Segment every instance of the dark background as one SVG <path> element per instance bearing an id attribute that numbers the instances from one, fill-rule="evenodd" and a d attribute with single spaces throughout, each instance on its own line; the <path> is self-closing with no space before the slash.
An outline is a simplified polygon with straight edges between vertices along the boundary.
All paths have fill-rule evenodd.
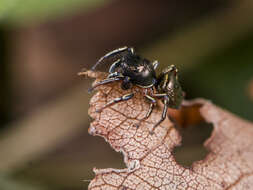
<path id="1" fill-rule="evenodd" d="M 87 93 L 87 89 L 91 84 L 91 80 L 81 78 L 76 75 L 83 68 L 89 68 L 104 54 L 113 49 L 124 46 L 133 46 L 139 54 L 151 60 L 159 59 L 160 69 L 174 63 L 180 70 L 180 80 L 188 99 L 203 97 L 209 99 L 218 105 L 248 120 L 253 121 L 253 2 L 249 0 L 235 1 L 207 0 L 182 1 L 116 0 L 111 1 L 87 0 L 47 0 L 43 1 L 21 0 L 6 1 L 1 2 L 0 13 L 0 131 L 0 189 L 9 190 L 71 190 L 86 189 L 90 179 L 94 177 L 92 167 L 103 168 L 111 167 L 124 168 L 122 155 L 113 151 L 102 138 L 89 136 L 87 130 L 91 120 L 87 113 L 89 99 L 91 95 Z M 203 158 L 206 152 L 202 144 L 210 134 L 212 126 L 200 125 L 182 130 L 183 136 L 183 149 L 178 148 L 175 153 L 178 162 L 190 166 L 192 162 Z"/>

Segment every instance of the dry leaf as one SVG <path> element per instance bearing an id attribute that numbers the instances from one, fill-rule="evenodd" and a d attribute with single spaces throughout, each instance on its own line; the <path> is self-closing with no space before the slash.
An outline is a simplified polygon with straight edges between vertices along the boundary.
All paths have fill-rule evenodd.
<path id="1" fill-rule="evenodd" d="M 185 168 L 176 162 L 172 153 L 174 147 L 180 145 L 181 139 L 180 135 L 171 122 L 167 119 L 159 126 L 156 129 L 153 135 L 149 133 L 154 124 L 160 119 L 161 113 L 161 104 L 156 108 L 150 117 L 137 128 L 136 124 L 144 117 L 149 106 L 143 97 L 141 88 L 135 87 L 132 90 L 135 94 L 134 98 L 125 102 L 118 103 L 111 106 L 98 113 L 96 111 L 109 101 L 130 92 L 130 90 L 125 91 L 120 89 L 120 81 L 115 83 L 102 86 L 96 89 L 99 91 L 91 98 L 89 113 L 94 120 L 89 129 L 89 133 L 93 135 L 102 136 L 115 150 L 123 153 L 127 169 L 93 169 L 96 175 L 89 185 L 89 190 L 149 190 L 154 189 L 159 190 L 182 189 L 200 189 L 253 189 L 253 125 L 220 108 L 205 100 L 197 100 L 189 102 L 184 102 L 184 106 L 197 107 L 202 117 L 208 122 L 212 123 L 214 127 L 211 137 L 205 142 L 205 146 L 210 152 L 205 159 L 194 163 L 191 168 Z M 104 73 L 88 71 L 85 74 L 93 78 L 98 78 L 95 82 L 106 77 Z"/>
<path id="2" fill-rule="evenodd" d="M 251 79 L 248 86 L 248 93 L 249 97 L 253 102 L 253 79 Z"/>

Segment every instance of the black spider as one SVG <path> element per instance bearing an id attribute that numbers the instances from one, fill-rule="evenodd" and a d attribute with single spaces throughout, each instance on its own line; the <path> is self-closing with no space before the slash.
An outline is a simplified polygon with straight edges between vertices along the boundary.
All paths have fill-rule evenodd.
<path id="1" fill-rule="evenodd" d="M 133 48 L 124 47 L 112 51 L 108 53 L 99 59 L 97 63 L 92 67 L 92 70 L 95 70 L 96 66 L 103 62 L 105 59 L 112 58 L 117 58 L 117 60 L 111 65 L 109 70 L 109 74 L 106 79 L 100 81 L 93 86 L 89 91 L 91 91 L 98 86 L 117 81 L 122 80 L 121 88 L 125 90 L 130 88 L 134 85 L 138 86 L 145 89 L 150 89 L 151 94 L 146 90 L 144 95 L 150 102 L 150 107 L 144 119 L 147 119 L 150 115 L 156 103 L 156 98 L 162 99 L 164 106 L 161 118 L 153 127 L 152 131 L 166 118 L 168 107 L 172 108 L 177 109 L 179 108 L 184 97 L 184 93 L 178 80 L 178 76 L 177 75 L 178 71 L 174 65 L 170 65 L 165 69 L 157 76 L 155 70 L 159 64 L 158 61 L 151 62 L 148 60 L 141 57 L 135 53 Z M 105 108 L 113 104 L 131 99 L 134 95 L 133 93 L 129 93 L 124 95 L 109 102 L 97 111 L 101 111 Z M 157 92 L 155 94 L 153 89 Z"/>

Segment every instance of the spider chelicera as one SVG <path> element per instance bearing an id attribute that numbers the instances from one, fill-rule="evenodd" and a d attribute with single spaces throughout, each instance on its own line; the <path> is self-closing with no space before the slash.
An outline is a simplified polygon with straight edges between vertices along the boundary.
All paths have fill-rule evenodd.
<path id="1" fill-rule="evenodd" d="M 111 64 L 109 70 L 109 74 L 106 79 L 98 82 L 91 88 L 88 90 L 91 91 L 98 86 L 118 81 L 122 81 L 121 86 L 123 90 L 129 89 L 134 85 L 138 86 L 145 89 L 144 97 L 150 102 L 150 106 L 148 111 L 142 121 L 148 118 L 151 114 L 153 109 L 156 104 L 156 99 L 161 99 L 164 105 L 162 114 L 160 120 L 153 126 L 152 132 L 166 117 L 168 108 L 178 109 L 180 106 L 184 97 L 184 93 L 178 80 L 178 72 L 177 68 L 173 65 L 169 66 L 165 69 L 157 76 L 155 71 L 158 65 L 158 61 L 151 62 L 147 59 L 143 58 L 136 54 L 133 48 L 129 47 L 121 47 L 123 48 L 116 49 L 108 53 L 99 59 L 97 63 L 92 67 L 92 71 L 93 70 L 106 59 L 111 58 L 117 58 L 117 60 Z M 126 101 L 130 99 L 134 96 L 134 93 L 128 93 L 109 102 L 97 111 L 100 112 L 105 108 L 109 106 L 122 101 Z M 150 89 L 149 91 L 146 89 Z"/>

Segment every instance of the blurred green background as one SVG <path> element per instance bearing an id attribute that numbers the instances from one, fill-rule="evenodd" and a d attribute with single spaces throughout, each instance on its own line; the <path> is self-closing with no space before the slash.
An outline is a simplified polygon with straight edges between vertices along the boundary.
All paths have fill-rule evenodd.
<path id="1" fill-rule="evenodd" d="M 89 95 L 86 90 L 91 85 L 91 80 L 79 78 L 77 74 L 83 67 L 90 68 L 98 58 L 109 51 L 122 46 L 134 46 L 138 53 L 151 60 L 159 60 L 161 69 L 170 64 L 174 64 L 179 68 L 182 85 L 186 93 L 186 99 L 201 97 L 209 99 L 218 105 L 248 120 L 253 121 L 253 2 L 249 0 L 236 1 L 206 0 L 183 1 L 119 0 L 106 1 L 98 0 L 43 0 L 0 0 L 0 108 L 0 189 L 7 190 L 48 190 L 76 190 L 87 189 L 88 183 L 94 177 L 92 167 L 103 168 L 111 167 L 124 168 L 122 155 L 113 151 L 107 143 L 101 138 L 88 135 L 87 130 L 91 120 L 87 114 Z M 183 131 L 183 149 L 176 151 L 176 157 L 180 163 L 190 166 L 193 161 L 201 159 L 206 155 L 202 143 L 210 134 L 212 128 L 205 126 L 189 127 Z"/>

